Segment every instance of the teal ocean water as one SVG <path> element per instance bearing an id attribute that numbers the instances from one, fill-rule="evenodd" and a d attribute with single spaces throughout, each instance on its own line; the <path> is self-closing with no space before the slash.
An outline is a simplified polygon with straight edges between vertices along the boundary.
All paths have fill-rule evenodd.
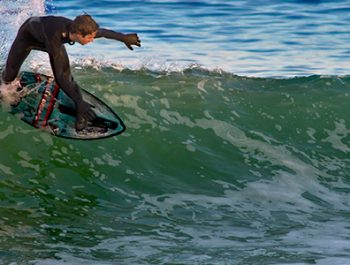
<path id="1" fill-rule="evenodd" d="M 0 264 L 10 265 L 151 264 L 224 264 L 241 265 L 294 264 L 343 265 L 350 264 L 350 117 L 350 77 L 348 73 L 348 40 L 349 1 L 128 1 L 3 1 L 0 10 L 2 24 L 0 46 L 1 70 L 17 28 L 28 16 L 51 14 L 72 17 L 85 11 L 95 15 L 101 26 L 114 28 L 124 32 L 138 32 L 144 45 L 132 52 L 119 44 L 101 39 L 85 47 L 67 47 L 71 59 L 73 75 L 79 84 L 108 103 L 124 121 L 127 129 L 121 136 L 95 141 L 75 141 L 60 138 L 35 130 L 5 111 L 0 111 Z M 47 55 L 35 52 L 24 64 L 23 69 L 50 72 Z"/>

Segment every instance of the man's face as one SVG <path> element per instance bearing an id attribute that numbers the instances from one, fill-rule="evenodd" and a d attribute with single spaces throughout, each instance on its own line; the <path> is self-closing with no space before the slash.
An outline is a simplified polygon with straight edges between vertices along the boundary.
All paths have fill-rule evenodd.
<path id="1" fill-rule="evenodd" d="M 82 45 L 88 44 L 89 43 L 93 41 L 95 37 L 97 32 L 92 32 L 94 33 L 88 34 L 84 36 L 81 34 L 77 33 L 76 36 L 76 41 Z"/>

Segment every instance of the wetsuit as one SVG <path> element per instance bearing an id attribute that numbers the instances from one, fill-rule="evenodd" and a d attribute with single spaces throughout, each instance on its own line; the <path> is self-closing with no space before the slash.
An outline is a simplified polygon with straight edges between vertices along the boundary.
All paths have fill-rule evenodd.
<path id="1" fill-rule="evenodd" d="M 64 44 L 68 43 L 73 44 L 69 38 L 70 27 L 73 21 L 64 17 L 48 16 L 43 17 L 33 17 L 28 19 L 20 28 L 15 40 L 12 45 L 8 56 L 5 69 L 2 74 L 3 81 L 7 83 L 11 82 L 16 78 L 20 68 L 26 58 L 32 49 L 47 52 L 49 55 L 51 65 L 55 79 L 58 84 L 68 96 L 72 98 L 77 107 L 77 117 L 81 116 L 87 120 L 91 120 L 95 118 L 95 114 L 89 105 L 83 101 L 80 88 L 73 78 L 71 74 L 68 56 Z M 99 29 L 95 38 L 103 37 L 113 39 L 119 40 L 123 34 L 105 29 Z"/>

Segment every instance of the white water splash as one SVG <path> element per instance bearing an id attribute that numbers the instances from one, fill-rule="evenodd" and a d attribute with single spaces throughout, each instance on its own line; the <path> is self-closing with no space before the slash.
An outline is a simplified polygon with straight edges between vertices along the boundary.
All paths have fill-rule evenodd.
<path id="1" fill-rule="evenodd" d="M 1 25 L 0 34 L 0 64 L 4 63 L 8 52 L 13 41 L 19 28 L 25 20 L 32 16 L 39 16 L 45 14 L 45 0 L 2 0 L 0 7 L 0 21 Z"/>
<path id="2" fill-rule="evenodd" d="M 1 84 L 0 87 L 0 98 L 3 104 L 1 106 L 5 109 L 9 109 L 11 105 L 19 104 L 18 103 L 20 100 L 21 99 L 23 90 L 19 91 L 18 88 L 20 87 L 20 83 L 18 79 L 17 79 L 12 82 L 13 83 L 7 84 Z"/>

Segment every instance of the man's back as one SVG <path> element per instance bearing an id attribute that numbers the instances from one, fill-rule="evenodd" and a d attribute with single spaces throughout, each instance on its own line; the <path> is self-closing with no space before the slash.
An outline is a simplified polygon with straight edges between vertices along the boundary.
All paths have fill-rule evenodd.
<path id="1" fill-rule="evenodd" d="M 41 50 L 46 52 L 51 53 L 54 47 L 58 47 L 65 43 L 69 42 L 68 35 L 69 30 L 72 20 L 63 17 L 49 16 L 43 17 L 33 17 L 29 19 L 23 24 L 18 32 L 18 36 L 22 41 L 30 43 L 31 48 Z M 63 36 L 64 32 L 67 34 L 65 38 Z"/>

